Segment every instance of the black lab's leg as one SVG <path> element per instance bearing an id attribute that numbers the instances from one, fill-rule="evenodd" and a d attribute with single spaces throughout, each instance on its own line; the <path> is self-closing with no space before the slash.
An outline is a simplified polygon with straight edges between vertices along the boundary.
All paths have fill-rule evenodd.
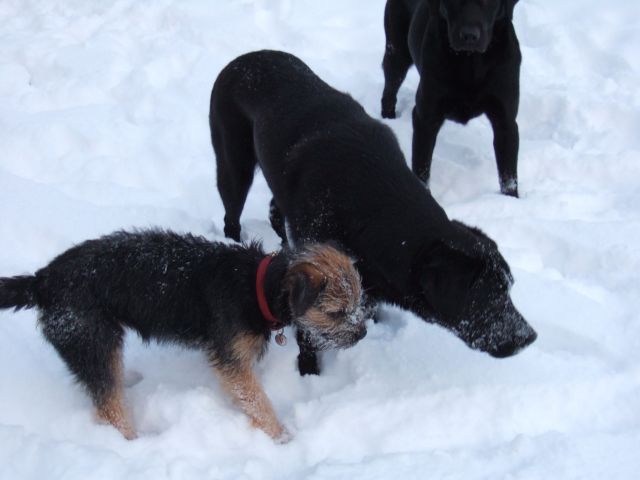
<path id="1" fill-rule="evenodd" d="M 298 367 L 300 375 L 311 375 L 309 374 L 317 375 L 320 373 L 317 356 L 317 351 L 306 334 L 297 330 L 296 337 L 300 352 L 298 356 Z"/>
<path id="2" fill-rule="evenodd" d="M 416 106 L 413 111 L 413 132 L 412 155 L 412 170 L 429 188 L 430 172 L 432 159 L 438 133 L 444 121 L 444 117 L 437 114 L 430 109 L 423 113 L 419 107 L 421 99 L 419 88 L 419 93 L 416 98 Z"/>
<path id="3" fill-rule="evenodd" d="M 413 62 L 409 50 L 407 40 L 411 17 L 410 13 L 405 7 L 402 1 L 396 0 L 390 0 L 386 3 L 384 22 L 386 39 L 385 52 L 383 60 L 383 68 L 385 80 L 385 84 L 381 102 L 383 118 L 396 118 L 396 111 L 397 93 L 409 69 Z"/>
<path id="4" fill-rule="evenodd" d="M 517 167 L 519 144 L 519 132 L 517 123 L 515 119 L 515 115 L 509 115 L 498 109 L 487 112 L 487 115 L 492 125 L 494 136 L 494 148 L 499 176 L 501 193 L 518 198 L 518 188 Z"/>
<path id="5" fill-rule="evenodd" d="M 275 199 L 272 198 L 270 204 L 270 209 L 269 216 L 271 225 L 273 229 L 276 233 L 281 239 L 283 245 L 286 246 L 288 243 L 285 224 L 285 219 L 280 209 L 275 202 Z"/>

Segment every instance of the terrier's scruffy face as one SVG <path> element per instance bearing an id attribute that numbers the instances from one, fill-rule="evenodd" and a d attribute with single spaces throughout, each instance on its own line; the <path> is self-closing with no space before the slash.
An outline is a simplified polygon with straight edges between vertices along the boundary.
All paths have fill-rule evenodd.
<path id="1" fill-rule="evenodd" d="M 353 345 L 366 335 L 361 279 L 351 259 L 334 248 L 326 246 L 316 246 L 308 247 L 296 256 L 287 274 L 291 309 L 293 313 L 296 326 L 306 334 L 318 349 L 345 348 Z"/>

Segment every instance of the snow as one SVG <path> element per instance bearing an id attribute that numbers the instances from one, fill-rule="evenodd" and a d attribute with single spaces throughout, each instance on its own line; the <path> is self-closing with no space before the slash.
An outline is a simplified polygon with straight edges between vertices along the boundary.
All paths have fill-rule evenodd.
<path id="1" fill-rule="evenodd" d="M 520 200 L 499 195 L 490 126 L 483 118 L 464 126 L 447 123 L 440 133 L 432 171 L 432 191 L 450 216 L 480 227 L 496 239 L 515 276 L 514 302 L 539 333 L 538 341 L 516 357 L 499 360 L 469 349 L 451 334 L 394 307 L 384 307 L 384 322 L 369 325 L 369 335 L 352 349 L 324 353 L 321 377 L 298 377 L 294 341 L 282 349 L 274 344 L 256 371 L 279 416 L 295 438 L 282 446 L 250 427 L 248 419 L 225 398 L 202 353 L 143 343 L 128 336 L 124 361 L 131 381 L 125 393 L 140 439 L 127 443 L 114 428 L 95 423 L 90 402 L 37 329 L 35 311 L 0 312 L 0 479 L 182 479 L 345 479 L 636 479 L 640 468 L 640 199 L 640 92 L 640 22 L 636 2 L 583 0 L 522 0 L 516 7 L 514 20 L 523 52 L 520 115 Z M 277 48 L 297 54 L 329 83 L 352 94 L 377 119 L 383 78 L 380 66 L 384 43 L 382 15 L 385 0 L 244 0 L 211 2 L 207 0 L 2 0 L 0 12 L 0 276 L 30 273 L 73 244 L 120 228 L 158 226 L 222 239 L 222 206 L 215 187 L 215 170 L 207 123 L 209 93 L 217 72 L 237 55 L 254 49 Z M 268 249 L 278 245 L 267 219 L 270 194 L 261 176 L 251 190 L 242 221 L 246 238 L 263 238 Z M 410 152 L 410 113 L 418 77 L 412 70 L 399 95 L 399 119 L 385 122 L 395 130 L 406 153 Z"/>

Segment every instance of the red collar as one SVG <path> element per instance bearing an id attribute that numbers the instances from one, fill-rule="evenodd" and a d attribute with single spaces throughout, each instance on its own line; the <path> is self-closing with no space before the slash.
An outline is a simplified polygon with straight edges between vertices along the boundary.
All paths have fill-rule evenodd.
<path id="1" fill-rule="evenodd" d="M 284 324 L 274 317 L 270 309 L 267 301 L 264 289 L 264 282 L 268 267 L 273 258 L 273 255 L 266 255 L 261 261 L 258 267 L 256 278 L 256 294 L 260 310 L 268 325 L 271 330 L 281 330 L 284 326 Z"/>

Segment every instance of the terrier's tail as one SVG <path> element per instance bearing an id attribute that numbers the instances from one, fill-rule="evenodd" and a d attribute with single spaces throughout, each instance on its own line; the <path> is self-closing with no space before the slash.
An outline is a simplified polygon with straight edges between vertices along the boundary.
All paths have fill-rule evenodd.
<path id="1" fill-rule="evenodd" d="M 15 311 L 25 308 L 32 308 L 38 304 L 35 297 L 35 284 L 36 276 L 20 276 L 0 278 L 0 309 L 14 308 Z"/>

